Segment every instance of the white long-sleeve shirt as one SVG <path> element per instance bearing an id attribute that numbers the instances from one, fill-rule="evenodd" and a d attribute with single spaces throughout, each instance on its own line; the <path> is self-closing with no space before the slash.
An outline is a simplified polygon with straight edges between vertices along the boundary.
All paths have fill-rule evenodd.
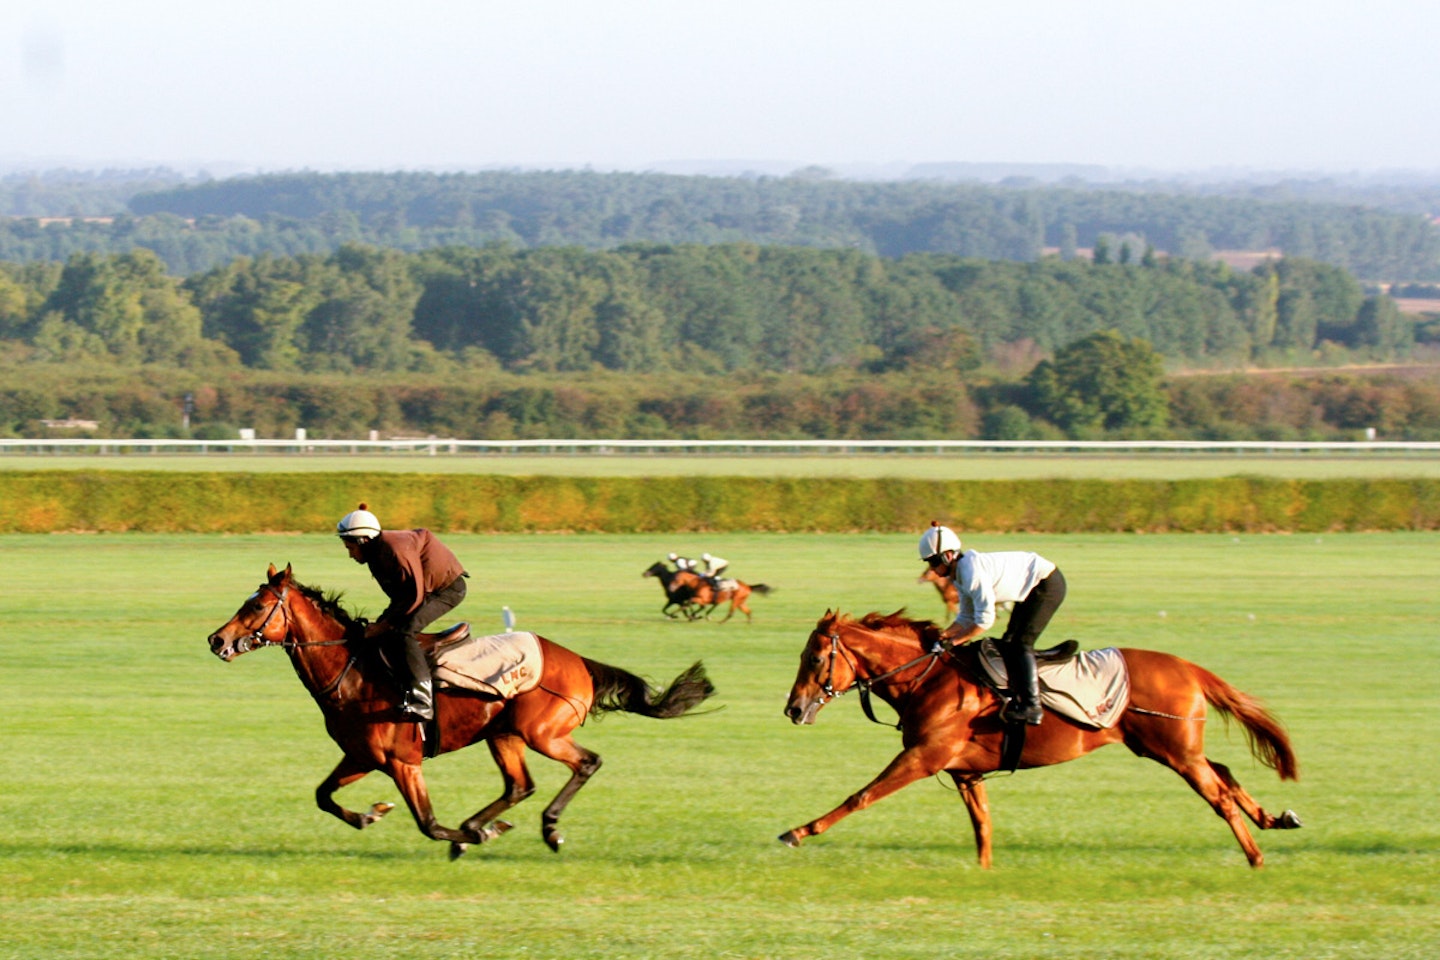
<path id="1" fill-rule="evenodd" d="M 958 558 L 951 574 L 959 593 L 959 608 L 953 624 L 966 627 L 977 626 L 987 630 L 995 624 L 998 604 L 1019 602 L 1025 599 L 1039 582 L 1055 571 L 1057 565 L 1035 553 L 1018 551 L 986 553 L 968 550 Z"/>

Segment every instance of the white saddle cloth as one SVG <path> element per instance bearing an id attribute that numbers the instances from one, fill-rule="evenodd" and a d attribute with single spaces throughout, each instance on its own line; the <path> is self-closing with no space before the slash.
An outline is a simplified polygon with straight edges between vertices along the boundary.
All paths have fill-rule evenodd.
<path id="1" fill-rule="evenodd" d="M 1041 699 L 1043 705 L 1081 724 L 1104 729 L 1116 725 L 1129 702 L 1130 685 L 1126 663 L 1118 648 L 1111 647 L 1098 650 L 1082 651 L 1074 657 L 1063 661 L 1038 664 Z M 981 664 L 998 687 L 1007 686 L 1007 671 L 995 640 L 987 637 L 980 641 Z"/>
<path id="2" fill-rule="evenodd" d="M 529 632 L 509 632 L 490 636 L 469 636 L 453 642 L 436 645 L 431 651 L 432 673 L 437 683 L 476 691 L 509 699 L 538 685 L 543 669 L 543 657 L 536 634 Z"/>

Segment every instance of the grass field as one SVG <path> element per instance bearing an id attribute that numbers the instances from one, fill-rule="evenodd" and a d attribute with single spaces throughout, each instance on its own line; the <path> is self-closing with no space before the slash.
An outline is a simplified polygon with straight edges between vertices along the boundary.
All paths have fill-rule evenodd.
<path id="1" fill-rule="evenodd" d="M 0 958 L 816 958 L 1432 958 L 1440 947 L 1440 826 L 1435 792 L 1440 680 L 1440 537 L 1430 533 L 1311 536 L 976 536 L 977 549 L 1036 549 L 1061 563 L 1072 591 L 1047 637 L 1160 648 L 1193 659 L 1267 702 L 1290 727 L 1303 779 L 1285 784 L 1250 759 L 1239 734 L 1212 723 L 1209 748 L 1269 810 L 1297 809 L 1305 829 L 1256 834 L 1268 866 L 1252 872 L 1225 825 L 1172 773 L 1117 746 L 1063 766 L 992 779 L 996 869 L 978 870 L 961 803 L 940 781 L 918 783 L 794 851 L 773 838 L 827 810 L 871 778 L 898 749 L 896 733 L 865 721 L 852 697 L 831 703 L 813 728 L 794 728 L 780 715 L 802 642 L 826 607 L 944 612 L 932 587 L 916 585 L 912 535 L 557 536 L 455 536 L 449 540 L 475 575 L 463 616 L 498 631 L 502 603 L 515 609 L 519 623 L 588 655 L 662 680 L 703 657 L 719 689 L 716 713 L 669 722 L 615 714 L 579 732 L 606 764 L 565 814 L 566 848 L 555 856 L 539 840 L 539 812 L 565 779 L 560 766 L 534 757 L 539 793 L 513 813 L 517 830 L 453 864 L 402 812 L 361 833 L 316 810 L 312 791 L 339 756 L 283 654 L 266 649 L 222 665 L 204 643 L 257 586 L 268 562 L 291 563 L 301 581 L 346 592 L 352 610 L 378 612 L 380 593 L 329 536 L 3 536 L 0 671 L 6 749 L 0 762 Z M 676 623 L 660 617 L 661 590 L 639 572 L 670 549 L 730 556 L 736 576 L 778 588 L 754 601 L 755 623 Z M 500 778 L 479 746 L 426 764 L 440 819 L 453 825 L 498 794 Z M 340 792 L 348 807 L 399 798 L 390 782 L 376 774 Z"/>
<path id="2" fill-rule="evenodd" d="M 888 477 L 943 480 L 952 479 L 1113 478 L 1170 480 L 1246 475 L 1303 479 L 1402 477 L 1440 477 L 1440 456 L 1427 453 L 1363 454 L 1301 454 L 1257 453 L 1224 456 L 1205 454 L 994 454 L 959 452 L 949 455 L 893 454 L 847 455 L 639 455 L 635 454 L 469 455 L 207 455 L 0 455 L 0 470 L 160 470 L 182 472 L 326 472 L 349 471 L 605 477 L 615 476 Z"/>

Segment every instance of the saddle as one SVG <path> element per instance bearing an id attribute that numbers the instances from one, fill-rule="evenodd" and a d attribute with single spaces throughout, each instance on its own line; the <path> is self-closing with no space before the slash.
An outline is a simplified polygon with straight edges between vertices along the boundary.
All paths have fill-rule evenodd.
<path id="1" fill-rule="evenodd" d="M 543 655 L 536 635 L 532 632 L 514 631 L 485 636 L 472 636 L 468 624 L 463 623 L 441 633 L 421 635 L 420 639 L 431 665 L 433 678 L 439 688 L 458 688 L 503 699 L 509 699 L 538 685 L 543 669 Z"/>
<path id="2" fill-rule="evenodd" d="M 1078 643 L 1072 639 L 1054 647 L 1035 651 L 1042 705 L 1084 726 L 1105 729 L 1117 724 L 1129 700 L 1130 684 L 1125 662 L 1118 649 L 1113 647 L 1077 653 Z M 978 660 L 997 692 L 1008 692 L 1008 673 L 997 643 L 987 636 L 978 642 Z"/>

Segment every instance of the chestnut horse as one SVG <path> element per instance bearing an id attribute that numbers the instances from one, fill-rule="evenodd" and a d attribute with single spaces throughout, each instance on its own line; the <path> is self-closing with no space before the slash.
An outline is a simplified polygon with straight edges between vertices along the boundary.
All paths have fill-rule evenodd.
<path id="1" fill-rule="evenodd" d="M 945 772 L 954 781 L 970 815 L 981 868 L 991 866 L 991 823 L 983 775 L 999 769 L 1003 732 L 997 695 L 983 682 L 975 644 L 936 654 L 939 628 L 932 622 L 908 619 L 902 610 L 888 616 L 872 613 L 859 620 L 827 611 L 808 638 L 784 713 L 794 724 L 811 724 L 827 701 L 856 688 L 864 699 L 871 690 L 900 714 L 903 749 L 878 777 L 829 813 L 778 838 L 792 847 L 916 780 Z M 1131 699 L 1119 723 L 1108 730 L 1084 727 L 1048 710 L 1041 725 L 1029 728 L 1019 766 L 1038 767 L 1069 761 L 1111 743 L 1122 742 L 1139 756 L 1151 758 L 1175 770 L 1229 825 L 1252 867 L 1261 867 L 1264 858 L 1241 817 L 1246 815 L 1261 829 L 1290 829 L 1302 825 L 1292 810 L 1275 817 L 1265 812 L 1222 765 L 1204 757 L 1203 738 L 1206 703 L 1242 724 L 1253 756 L 1284 779 L 1297 779 L 1297 762 L 1284 729 L 1256 700 L 1202 668 L 1168 653 L 1122 648 L 1131 683 Z"/>
<path id="2" fill-rule="evenodd" d="M 679 571 L 671 579 L 671 590 L 688 589 L 692 591 L 693 603 L 704 608 L 703 614 L 707 619 L 718 605 L 730 601 L 727 613 L 720 622 L 728 622 L 737 608 L 746 615 L 747 622 L 751 622 L 751 611 L 746 602 L 751 594 L 768 595 L 773 589 L 764 583 L 751 585 L 733 578 L 721 578 L 720 583 L 735 585 L 716 589 L 709 580 L 691 571 Z"/>
<path id="3" fill-rule="evenodd" d="M 917 583 L 930 582 L 934 584 L 944 603 L 949 614 L 952 618 L 957 614 L 959 607 L 959 595 L 956 587 L 951 579 L 937 572 L 933 569 L 928 569 L 917 579 Z"/>
<path id="4" fill-rule="evenodd" d="M 435 701 L 438 744 L 429 754 L 447 753 L 485 740 L 504 780 L 501 796 L 454 829 L 437 823 L 420 767 L 427 753 L 419 724 L 400 720 L 401 687 L 381 660 L 373 642 L 359 640 L 364 628 L 335 601 L 295 581 L 289 566 L 280 572 L 271 564 L 266 579 L 230 620 L 208 637 L 211 651 L 226 663 L 251 650 L 274 645 L 285 649 L 297 674 L 322 711 L 327 731 L 343 751 L 342 760 L 316 790 L 318 808 L 361 830 L 391 811 L 393 804 L 376 803 L 364 815 L 341 807 L 333 798 L 335 791 L 377 769 L 393 778 L 422 833 L 431 839 L 449 841 L 452 861 L 470 845 L 494 839 L 512 826 L 497 816 L 531 795 L 535 788 L 525 763 L 526 746 L 569 767 L 572 776 L 542 814 L 542 837 L 557 853 L 563 840 L 557 824 L 566 805 L 602 764 L 599 756 L 572 741 L 571 732 L 589 716 L 618 710 L 661 719 L 683 715 L 715 692 L 699 661 L 658 694 L 637 676 L 581 656 L 540 636 L 544 665 L 538 686 L 505 701 L 453 688 L 440 689 Z"/>

